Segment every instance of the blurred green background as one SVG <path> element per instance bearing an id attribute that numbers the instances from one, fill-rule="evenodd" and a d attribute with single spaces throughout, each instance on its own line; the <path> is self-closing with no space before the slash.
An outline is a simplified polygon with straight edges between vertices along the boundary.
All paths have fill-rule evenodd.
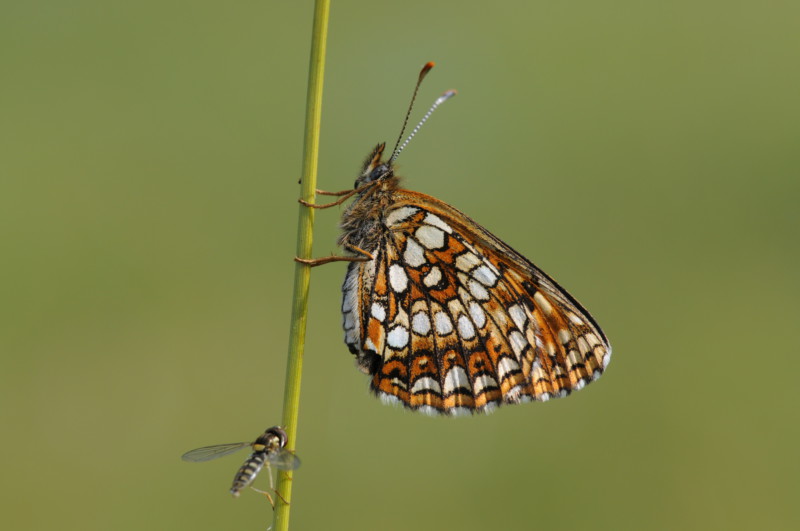
<path id="1" fill-rule="evenodd" d="M 434 420 L 384 406 L 372 398 L 341 338 L 339 304 L 343 264 L 314 269 L 304 378 L 292 517 L 293 529 L 800 529 L 797 355 L 800 164 L 800 6 L 795 2 L 334 2 L 329 37 L 318 185 L 331 190 L 349 188 L 372 145 L 395 139 L 419 68 L 428 59 L 438 62 L 422 89 L 414 121 L 444 89 L 459 89 L 399 159 L 406 186 L 450 202 L 507 241 L 560 281 L 591 310 L 614 344 L 613 362 L 602 380 L 565 400 L 503 408 L 491 416 Z M 3 254 L 0 263 L 0 437 L 0 511 L 6 529 L 117 530 L 164 529 L 266 529 L 272 516 L 267 502 L 253 492 L 232 500 L 226 491 L 245 454 L 201 465 L 183 463 L 178 456 L 195 446 L 251 439 L 281 418 L 312 6 L 309 2 L 5 2 L 0 10 L 0 226 Z M 318 212 L 314 255 L 334 253 L 339 211 Z"/>

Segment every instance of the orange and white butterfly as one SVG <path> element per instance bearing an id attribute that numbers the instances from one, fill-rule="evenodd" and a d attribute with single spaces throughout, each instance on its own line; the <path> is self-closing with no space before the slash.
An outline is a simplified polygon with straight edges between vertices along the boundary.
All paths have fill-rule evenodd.
<path id="1" fill-rule="evenodd" d="M 379 144 L 368 156 L 352 191 L 334 193 L 344 198 L 326 205 L 307 205 L 322 208 L 339 204 L 354 194 L 355 198 L 342 215 L 340 245 L 354 256 L 299 260 L 312 266 L 339 260 L 351 261 L 343 286 L 342 306 L 345 341 L 361 370 L 372 376 L 371 388 L 385 403 L 397 403 L 421 413 L 454 415 L 493 411 L 498 405 L 563 397 L 600 377 L 610 361 L 611 346 L 601 329 L 587 311 L 556 282 L 519 253 L 457 209 L 431 196 L 401 188 L 392 166 L 397 155 L 438 105 L 456 93 L 449 91 L 439 98 L 404 144 L 387 161 L 383 157 L 386 144 Z M 428 62 L 422 71 L 416 88 L 433 65 Z"/>

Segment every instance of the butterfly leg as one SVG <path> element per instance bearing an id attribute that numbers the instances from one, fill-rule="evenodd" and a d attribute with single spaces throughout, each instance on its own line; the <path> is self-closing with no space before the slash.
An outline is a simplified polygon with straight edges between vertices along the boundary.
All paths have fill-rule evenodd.
<path id="1" fill-rule="evenodd" d="M 336 201 L 325 204 L 318 204 L 310 203 L 302 199 L 298 199 L 298 202 L 307 207 L 320 209 L 329 208 L 341 204 L 354 195 L 360 193 L 374 185 L 374 182 L 369 182 L 357 188 L 350 190 L 346 190 L 338 192 L 329 192 L 317 189 L 316 194 L 341 197 Z"/>
<path id="2" fill-rule="evenodd" d="M 343 261 L 350 262 L 363 262 L 373 260 L 374 256 L 370 253 L 354 245 L 346 244 L 345 247 L 362 255 L 360 256 L 332 256 L 314 259 L 304 259 L 297 257 L 293 258 L 297 262 L 313 267 L 333 262 L 339 262 Z"/>
<path id="3" fill-rule="evenodd" d="M 341 196 L 341 198 L 331 203 L 319 204 L 310 203 L 302 199 L 298 199 L 298 202 L 303 205 L 310 208 L 323 209 L 328 208 L 339 205 L 343 203 L 353 195 L 357 193 L 357 190 L 350 190 L 345 192 L 325 193 L 321 195 L 326 195 Z"/>
<path id="4" fill-rule="evenodd" d="M 342 196 L 347 194 L 353 191 L 354 190 L 349 189 L 337 192 L 333 192 L 325 191 L 320 189 L 316 189 L 316 194 L 320 195 L 333 196 Z"/>

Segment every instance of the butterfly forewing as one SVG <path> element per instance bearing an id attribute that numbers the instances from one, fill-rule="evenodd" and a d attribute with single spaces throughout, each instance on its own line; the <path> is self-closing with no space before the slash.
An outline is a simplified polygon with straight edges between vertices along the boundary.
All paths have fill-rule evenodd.
<path id="1" fill-rule="evenodd" d="M 351 263 L 343 288 L 345 339 L 363 370 L 373 375 L 371 387 L 386 402 L 396 402 L 426 413 L 460 414 L 475 411 L 490 411 L 500 404 L 564 396 L 600 376 L 611 356 L 608 341 L 588 313 L 565 291 L 520 254 L 453 207 L 424 194 L 398 189 L 390 191 L 389 206 L 382 213 L 383 232 L 369 261 Z"/>
<path id="2" fill-rule="evenodd" d="M 246 442 L 240 442 L 203 447 L 192 450 L 182 455 L 181 460 L 193 462 L 201 462 L 210 460 L 225 456 L 236 452 L 244 448 L 252 446 L 252 443 Z"/>

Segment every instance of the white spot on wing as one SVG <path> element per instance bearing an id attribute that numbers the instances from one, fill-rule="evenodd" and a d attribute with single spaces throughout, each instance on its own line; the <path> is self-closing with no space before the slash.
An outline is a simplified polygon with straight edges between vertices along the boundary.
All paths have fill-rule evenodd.
<path id="1" fill-rule="evenodd" d="M 467 316 L 462 314 L 458 320 L 458 330 L 460 335 L 464 340 L 468 340 L 472 339 L 475 335 L 475 330 L 473 324 Z"/>
<path id="2" fill-rule="evenodd" d="M 512 349 L 518 358 L 521 357 L 524 350 L 528 345 L 527 341 L 519 331 L 515 330 L 509 334 L 509 341 L 511 345 Z"/>
<path id="3" fill-rule="evenodd" d="M 500 359 L 497 365 L 498 374 L 502 380 L 509 374 L 520 370 L 518 363 L 509 357 L 505 356 Z"/>
<path id="4" fill-rule="evenodd" d="M 482 263 L 481 259 L 479 257 L 472 253 L 467 252 L 457 256 L 455 262 L 456 268 L 464 272 L 469 272 L 475 267 Z"/>
<path id="5" fill-rule="evenodd" d="M 445 231 L 445 232 L 452 233 L 452 228 L 440 218 L 432 213 L 429 213 L 425 216 L 424 221 L 426 223 L 438 227 Z"/>
<path id="6" fill-rule="evenodd" d="M 534 301 L 544 314 L 548 315 L 552 314 L 553 309 L 551 305 L 547 299 L 538 291 L 533 295 Z"/>
<path id="7" fill-rule="evenodd" d="M 565 329 L 561 329 L 558 331 L 558 335 L 559 341 L 563 344 L 565 344 L 569 342 L 572 337 L 571 333 L 567 330 Z"/>
<path id="8" fill-rule="evenodd" d="M 441 414 L 441 412 L 435 408 L 429 405 L 422 405 L 417 408 L 416 411 L 429 416 L 437 416 Z"/>
<path id="9" fill-rule="evenodd" d="M 442 277 L 441 271 L 438 266 L 434 266 L 423 279 L 423 283 L 428 287 L 436 286 L 440 281 Z"/>
<path id="10" fill-rule="evenodd" d="M 441 395 L 441 386 L 437 381 L 430 377 L 425 377 L 417 379 L 411 389 L 412 393 L 423 391 L 432 391 L 436 393 Z"/>
<path id="11" fill-rule="evenodd" d="M 419 335 L 426 335 L 429 333 L 431 326 L 430 320 L 426 312 L 418 312 L 413 315 L 411 324 L 413 332 Z"/>
<path id="12" fill-rule="evenodd" d="M 441 229 L 428 225 L 422 225 L 416 230 L 415 235 L 416 239 L 425 247 L 429 249 L 438 249 L 444 246 L 444 233 Z"/>
<path id="13" fill-rule="evenodd" d="M 479 282 L 472 280 L 468 282 L 468 288 L 473 297 L 478 300 L 489 300 L 489 295 L 486 289 Z"/>
<path id="14" fill-rule="evenodd" d="M 385 309 L 379 302 L 374 302 L 371 307 L 371 313 L 374 318 L 381 322 L 383 322 L 385 318 Z"/>
<path id="15" fill-rule="evenodd" d="M 504 396 L 504 401 L 511 403 L 518 403 L 527 402 L 531 401 L 531 397 L 525 394 L 525 388 L 521 385 L 517 385 L 509 390 Z"/>
<path id="16" fill-rule="evenodd" d="M 415 214 L 418 210 L 417 208 L 405 206 L 390 212 L 386 218 L 385 222 L 387 226 L 391 226 L 401 222 Z"/>
<path id="17" fill-rule="evenodd" d="M 570 312 L 568 315 L 569 318 L 574 324 L 581 325 L 583 324 L 583 321 L 575 314 Z"/>
<path id="18" fill-rule="evenodd" d="M 508 312 L 512 319 L 515 325 L 520 331 L 525 330 L 525 325 L 528 319 L 527 312 L 523 309 L 521 305 L 515 304 L 508 309 Z"/>
<path id="19" fill-rule="evenodd" d="M 367 337 L 364 343 L 364 350 L 367 350 L 377 354 L 379 352 L 378 351 L 371 338 Z"/>
<path id="20" fill-rule="evenodd" d="M 548 340 L 545 345 L 546 350 L 549 356 L 554 356 L 558 349 L 554 343 Z"/>
<path id="21" fill-rule="evenodd" d="M 461 406 L 459 407 L 454 407 L 447 410 L 448 414 L 454 417 L 458 417 L 471 415 L 471 410 L 466 407 Z"/>
<path id="22" fill-rule="evenodd" d="M 485 314 L 483 310 L 479 304 L 475 301 L 471 301 L 469 305 L 469 311 L 472 318 L 475 324 L 478 328 L 482 328 L 486 322 Z"/>
<path id="23" fill-rule="evenodd" d="M 407 264 L 412 267 L 418 267 L 422 265 L 426 262 L 423 249 L 415 240 L 410 237 L 408 237 L 406 241 L 406 246 L 404 254 L 404 258 Z"/>
<path id="24" fill-rule="evenodd" d="M 466 372 L 462 366 L 455 366 L 448 371 L 444 383 L 444 393 L 447 394 L 452 393 L 455 389 L 462 388 L 469 389 L 469 381 Z"/>
<path id="25" fill-rule="evenodd" d="M 485 389 L 490 388 L 498 387 L 496 380 L 492 377 L 486 374 L 477 377 L 476 378 L 473 384 L 473 392 L 476 396 L 482 393 Z"/>
<path id="26" fill-rule="evenodd" d="M 497 276 L 493 273 L 489 267 L 484 264 L 475 269 L 472 274 L 473 277 L 484 285 L 489 287 L 494 286 L 497 280 Z"/>
<path id="27" fill-rule="evenodd" d="M 434 316 L 434 323 L 436 330 L 438 334 L 443 336 L 448 334 L 452 332 L 453 328 L 452 322 L 447 314 L 443 312 L 437 312 Z"/>
<path id="28" fill-rule="evenodd" d="M 397 326 L 388 333 L 387 338 L 387 344 L 394 349 L 402 349 L 408 344 L 409 334 L 408 330 L 402 326 Z"/>
<path id="29" fill-rule="evenodd" d="M 391 265 L 389 272 L 389 279 L 393 290 L 398 293 L 401 293 L 407 289 L 408 278 L 403 268 L 397 263 Z"/>

